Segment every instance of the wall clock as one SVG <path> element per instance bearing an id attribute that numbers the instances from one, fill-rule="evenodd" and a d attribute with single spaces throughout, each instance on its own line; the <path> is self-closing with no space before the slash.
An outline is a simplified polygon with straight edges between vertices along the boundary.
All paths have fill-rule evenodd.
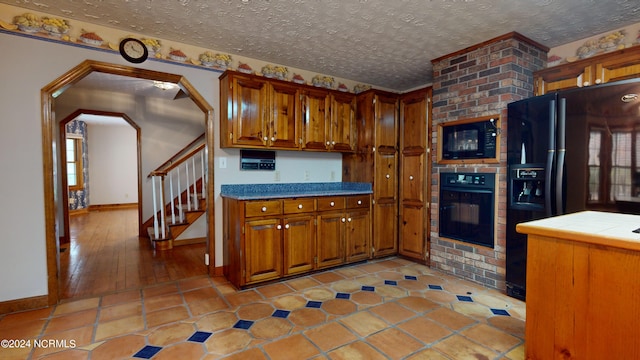
<path id="1" fill-rule="evenodd" d="M 141 63 L 145 61 L 148 57 L 149 53 L 147 48 L 142 41 L 134 38 L 125 38 L 120 42 L 119 47 L 119 51 L 123 58 L 132 63 Z"/>

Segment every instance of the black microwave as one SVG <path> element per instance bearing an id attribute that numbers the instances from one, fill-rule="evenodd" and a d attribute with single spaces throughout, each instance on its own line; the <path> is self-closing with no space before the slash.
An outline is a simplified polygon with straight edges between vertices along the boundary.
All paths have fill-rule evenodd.
<path id="1" fill-rule="evenodd" d="M 469 122 L 467 123 L 446 125 L 442 126 L 441 148 L 442 160 L 448 160 L 481 159 L 496 158 L 496 148 L 498 129 L 492 120 L 487 121 Z"/>

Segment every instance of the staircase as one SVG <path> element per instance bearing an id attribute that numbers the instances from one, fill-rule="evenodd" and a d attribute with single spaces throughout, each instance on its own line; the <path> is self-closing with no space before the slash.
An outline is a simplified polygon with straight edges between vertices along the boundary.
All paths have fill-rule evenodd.
<path id="1" fill-rule="evenodd" d="M 173 246 L 191 244 L 205 241 L 206 230 L 199 236 L 192 237 L 199 232 L 195 224 L 200 217 L 206 212 L 207 200 L 205 196 L 206 192 L 206 159 L 205 138 L 203 134 L 148 175 L 152 183 L 154 215 L 143 224 L 143 229 L 146 228 L 152 247 L 157 250 L 170 250 Z M 184 234 L 193 236 L 189 238 L 184 238 Z"/>

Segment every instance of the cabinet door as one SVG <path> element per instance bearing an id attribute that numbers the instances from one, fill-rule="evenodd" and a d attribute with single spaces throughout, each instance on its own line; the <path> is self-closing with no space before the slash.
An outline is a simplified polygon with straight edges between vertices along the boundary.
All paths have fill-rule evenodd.
<path id="1" fill-rule="evenodd" d="M 337 213 L 331 212 L 318 215 L 317 220 L 316 252 L 317 262 L 316 267 L 320 268 L 338 265 L 344 263 L 344 243 L 343 243 L 346 218 L 343 212 Z"/>
<path id="2" fill-rule="evenodd" d="M 289 84 L 271 83 L 270 106 L 270 116 L 268 124 L 268 146 L 286 149 L 299 149 L 299 144 L 300 131 L 297 115 L 299 100 L 297 87 Z"/>
<path id="3" fill-rule="evenodd" d="M 245 222 L 245 284 L 278 278 L 282 276 L 282 229 L 280 217 L 272 219 L 268 219 L 248 221 Z"/>
<path id="4" fill-rule="evenodd" d="M 430 134 L 428 124 L 428 91 L 417 91 L 404 95 L 401 101 L 400 138 L 400 158 L 399 227 L 399 253 L 404 256 L 410 257 L 421 261 L 425 259 L 425 250 L 427 246 L 427 229 L 428 221 L 426 217 L 426 188 L 428 176 L 427 165 L 427 151 Z"/>
<path id="5" fill-rule="evenodd" d="M 536 72 L 534 79 L 534 95 L 542 95 L 553 91 L 588 86 L 593 83 L 592 74 L 592 66 L 583 62 L 575 64 L 571 64 L 547 69 L 543 71 Z"/>
<path id="6" fill-rule="evenodd" d="M 373 207 L 373 229 L 374 237 L 373 241 L 374 251 L 374 256 L 378 257 L 396 254 L 397 250 L 397 212 L 398 210 L 396 201 L 376 201 Z"/>
<path id="7" fill-rule="evenodd" d="M 617 61 L 604 61 L 601 63 L 596 64 L 595 75 L 595 83 L 597 84 L 628 79 L 640 77 L 640 60 L 636 59 L 626 59 L 626 62 L 622 59 Z"/>
<path id="8" fill-rule="evenodd" d="M 239 76 L 234 76 L 233 81 L 233 110 L 232 141 L 233 145 L 250 146 L 265 146 L 264 138 L 267 136 L 266 120 L 268 88 L 266 82 L 259 79 Z"/>
<path id="9" fill-rule="evenodd" d="M 370 212 L 368 211 L 352 211 L 347 214 L 345 241 L 346 245 L 346 261 L 349 262 L 364 260 L 368 259 L 370 254 L 370 243 L 371 239 L 370 234 L 371 230 L 370 223 Z"/>
<path id="10" fill-rule="evenodd" d="M 284 217 L 284 271 L 285 275 L 290 275 L 309 271 L 314 269 L 315 241 L 315 228 L 313 215 L 306 216 Z"/>
<path id="11" fill-rule="evenodd" d="M 308 150 L 327 150 L 326 140 L 328 141 L 326 135 L 328 132 L 328 124 L 329 96 L 327 91 L 307 89 L 301 94 L 301 115 L 303 131 L 302 148 Z"/>
<path id="12" fill-rule="evenodd" d="M 374 198 L 378 201 L 383 200 L 395 201 L 397 198 L 398 185 L 397 180 L 397 156 L 395 152 L 389 153 L 377 152 L 375 156 L 375 168 L 374 191 Z"/>
<path id="13" fill-rule="evenodd" d="M 329 141 L 330 141 L 330 149 L 343 152 L 350 152 L 355 151 L 355 146 L 354 142 L 356 138 L 355 121 L 355 96 L 351 94 L 335 94 L 331 96 L 331 121 Z"/>

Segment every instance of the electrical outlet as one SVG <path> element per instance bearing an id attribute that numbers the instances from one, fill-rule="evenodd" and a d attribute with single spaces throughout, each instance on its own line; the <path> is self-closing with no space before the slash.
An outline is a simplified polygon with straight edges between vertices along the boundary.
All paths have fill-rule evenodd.
<path id="1" fill-rule="evenodd" d="M 330 179 L 331 181 L 335 181 L 335 171 L 331 171 L 330 175 Z"/>
<path id="2" fill-rule="evenodd" d="M 223 169 L 226 168 L 227 168 L 227 158 L 225 157 L 220 157 L 219 160 L 219 168 Z"/>
<path id="3" fill-rule="evenodd" d="M 305 181 L 309 181 L 310 179 L 310 175 L 308 170 L 305 170 L 304 173 L 304 179 Z"/>
<path id="4" fill-rule="evenodd" d="M 280 175 L 280 171 L 278 170 L 277 169 L 274 173 L 274 181 L 280 181 L 281 179 Z"/>

